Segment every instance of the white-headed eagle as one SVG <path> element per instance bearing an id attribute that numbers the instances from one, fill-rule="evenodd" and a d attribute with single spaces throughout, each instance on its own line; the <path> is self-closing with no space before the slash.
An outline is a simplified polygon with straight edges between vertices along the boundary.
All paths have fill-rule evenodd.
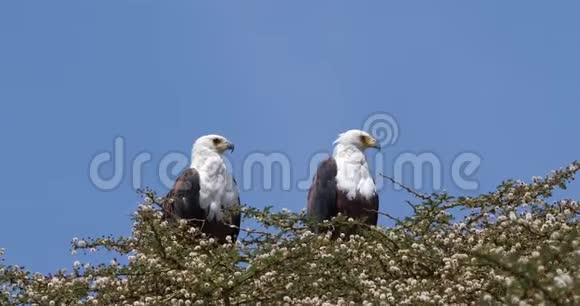
<path id="1" fill-rule="evenodd" d="M 164 205 L 165 216 L 181 219 L 191 220 L 191 224 L 201 229 L 205 233 L 223 243 L 228 235 L 235 241 L 239 232 L 240 218 L 239 208 L 240 204 L 239 191 L 236 183 L 226 166 L 223 154 L 226 150 L 234 151 L 234 145 L 223 136 L 215 135 L 209 135 L 198 138 L 193 144 L 191 164 L 176 181 L 174 186 L 167 196 Z"/>
<path id="2" fill-rule="evenodd" d="M 332 156 L 321 162 L 314 177 L 308 196 L 307 212 L 310 217 L 319 222 L 331 219 L 338 214 L 374 225 L 377 224 L 378 216 L 379 200 L 374 182 L 371 176 L 366 159 L 363 152 L 368 148 L 380 148 L 378 142 L 366 132 L 359 130 L 350 130 L 339 135 L 338 139 L 334 142 L 335 146 Z"/>

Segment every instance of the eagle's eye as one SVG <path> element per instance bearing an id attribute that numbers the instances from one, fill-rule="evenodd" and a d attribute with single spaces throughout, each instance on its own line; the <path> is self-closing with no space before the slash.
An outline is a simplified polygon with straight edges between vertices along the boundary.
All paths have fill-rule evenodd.
<path id="1" fill-rule="evenodd" d="M 221 139 L 216 137 L 217 138 L 213 138 L 213 144 L 216 145 L 220 144 L 222 140 Z"/>
<path id="2" fill-rule="evenodd" d="M 359 138 L 360 136 L 360 140 L 362 144 L 367 144 L 369 141 L 368 137 L 364 135 L 360 135 Z"/>

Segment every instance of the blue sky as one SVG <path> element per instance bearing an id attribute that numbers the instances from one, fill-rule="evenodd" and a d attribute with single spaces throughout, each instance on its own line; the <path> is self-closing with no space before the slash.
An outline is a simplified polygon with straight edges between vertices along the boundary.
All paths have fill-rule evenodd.
<path id="1" fill-rule="evenodd" d="M 167 151 L 188 153 L 194 138 L 209 133 L 221 133 L 236 143 L 236 152 L 231 156 L 236 176 L 240 176 L 240 165 L 251 152 L 282 152 L 291 159 L 294 182 L 307 176 L 309 159 L 315 153 L 329 149 L 338 132 L 359 127 L 371 113 L 387 112 L 397 120 L 400 129 L 399 140 L 385 150 L 387 174 L 391 161 L 403 152 L 431 152 L 440 158 L 445 172 L 457 153 L 475 152 L 483 159 L 475 176 L 480 182 L 479 192 L 488 191 L 508 177 L 528 179 L 580 158 L 578 115 L 580 111 L 580 34 L 579 3 L 574 1 L 482 1 L 477 3 L 454 1 L 230 1 L 132 1 L 0 1 L 0 132 L 2 143 L 0 163 L 0 247 L 7 248 L 7 261 L 45 272 L 69 266 L 75 259 L 68 252 L 70 238 L 129 233 L 130 215 L 140 200 L 132 188 L 128 162 L 140 152 L 150 152 L 154 159 L 144 168 L 143 183 L 165 194 L 154 168 Z M 125 175 L 121 185 L 113 191 L 98 190 L 89 179 L 89 163 L 97 153 L 111 151 L 116 135 L 126 140 Z M 278 181 L 270 192 L 256 188 L 242 192 L 242 202 L 257 206 L 271 205 L 298 210 L 304 206 L 306 190 L 282 190 Z M 381 209 L 400 216 L 409 212 L 402 202 L 408 197 L 388 186 L 381 193 Z M 454 193 L 464 194 L 451 183 L 446 171 L 443 186 Z M 579 197 L 578 182 L 566 194 Z"/>

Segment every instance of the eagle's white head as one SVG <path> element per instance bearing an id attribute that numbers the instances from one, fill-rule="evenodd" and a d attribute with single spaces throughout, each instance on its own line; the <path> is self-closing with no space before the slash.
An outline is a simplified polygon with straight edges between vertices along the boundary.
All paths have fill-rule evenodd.
<path id="1" fill-rule="evenodd" d="M 380 148 L 377 140 L 368 133 L 361 130 L 349 130 L 339 135 L 334 143 L 335 145 L 333 156 L 337 164 L 337 188 L 346 193 L 348 199 L 353 199 L 359 195 L 366 199 L 370 199 L 376 192 L 376 188 L 370 173 L 366 159 L 363 152 L 369 148 Z"/>
<path id="2" fill-rule="evenodd" d="M 376 139 L 366 132 L 365 131 L 353 129 L 340 134 L 338 138 L 334 142 L 335 145 L 350 146 L 354 147 L 362 151 L 366 150 L 368 148 L 373 148 L 380 149 L 380 146 Z"/>
<path id="3" fill-rule="evenodd" d="M 234 151 L 234 144 L 224 137 L 219 135 L 206 135 L 199 138 L 194 142 L 193 149 L 194 152 L 199 151 L 209 151 L 221 154 L 228 150 Z"/>

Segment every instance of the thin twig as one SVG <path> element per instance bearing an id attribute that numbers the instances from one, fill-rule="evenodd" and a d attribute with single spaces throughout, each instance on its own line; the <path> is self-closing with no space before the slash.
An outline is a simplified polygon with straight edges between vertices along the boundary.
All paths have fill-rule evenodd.
<path id="1" fill-rule="evenodd" d="M 402 188 L 408 192 L 424 200 L 429 200 L 430 198 L 429 196 L 422 194 L 416 191 L 409 187 L 408 187 L 397 181 L 393 178 L 385 175 L 384 174 L 380 174 L 382 177 L 387 179 L 394 184 Z"/>

